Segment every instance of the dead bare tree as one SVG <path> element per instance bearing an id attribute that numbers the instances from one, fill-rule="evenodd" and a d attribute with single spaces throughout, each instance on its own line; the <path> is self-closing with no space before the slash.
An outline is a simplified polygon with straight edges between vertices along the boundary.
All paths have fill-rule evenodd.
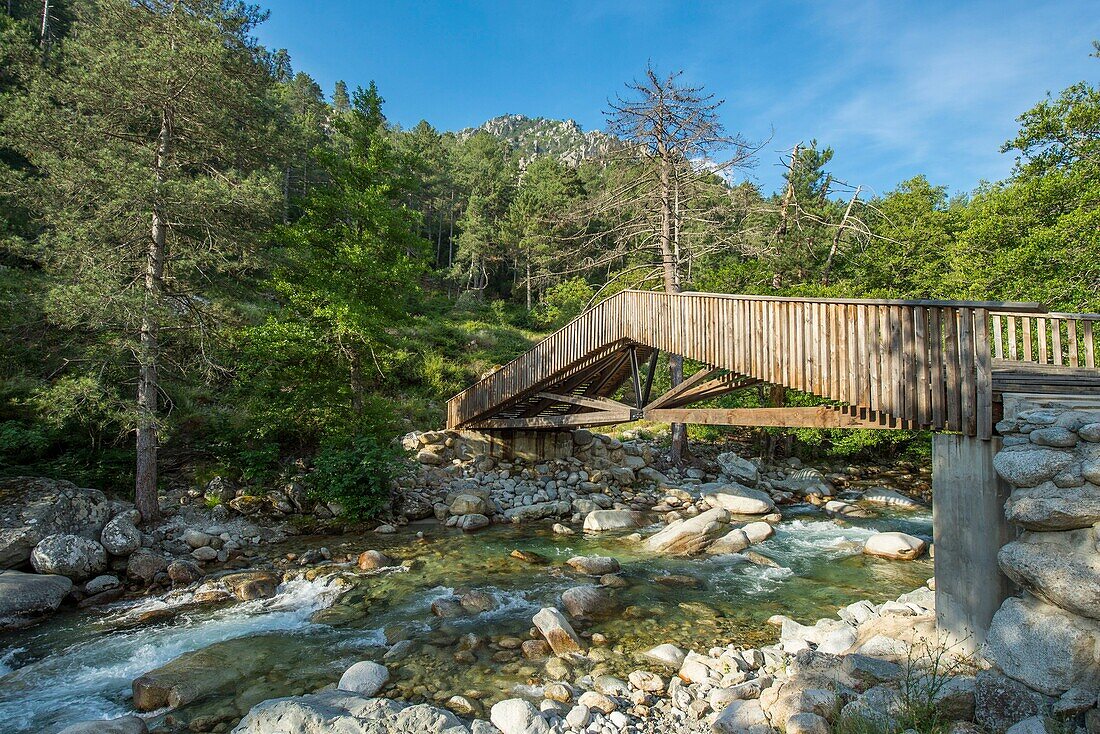
<path id="1" fill-rule="evenodd" d="M 699 87 L 682 83 L 682 71 L 662 76 L 650 65 L 641 79 L 628 84 L 626 92 L 608 101 L 607 132 L 623 142 L 605 160 L 621 179 L 596 199 L 587 203 L 579 216 L 586 222 L 567 250 L 571 271 L 579 271 L 614 265 L 644 283 L 658 280 L 665 293 L 680 293 L 685 272 L 693 259 L 729 243 L 720 211 L 735 198 L 728 182 L 732 171 L 750 166 L 758 147 L 749 144 L 740 134 L 728 134 L 717 115 L 723 102 Z M 681 463 L 686 449 L 686 430 L 682 424 L 672 425 L 671 461 Z M 683 380 L 683 358 L 672 354 L 669 359 L 673 387 Z"/>

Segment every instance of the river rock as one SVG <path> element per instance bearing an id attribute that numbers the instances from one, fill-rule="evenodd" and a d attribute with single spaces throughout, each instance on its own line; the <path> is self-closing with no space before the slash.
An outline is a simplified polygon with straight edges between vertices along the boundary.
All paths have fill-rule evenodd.
<path id="1" fill-rule="evenodd" d="M 1020 598 L 1012 597 L 1004 602 L 993 618 L 982 653 L 1007 675 L 1045 694 L 1057 696 L 1076 686 L 1096 686 L 1100 662 L 1100 622 L 1073 615 L 1033 597 Z"/>
<path id="2" fill-rule="evenodd" d="M 630 529 L 641 527 L 644 523 L 644 515 L 640 512 L 628 510 L 595 510 L 586 516 L 582 528 L 587 532 L 598 532 L 611 530 Z"/>
<path id="3" fill-rule="evenodd" d="M 572 707 L 565 717 L 565 722 L 571 729 L 578 730 L 585 729 L 591 720 L 591 710 L 588 706 L 581 704 L 577 704 Z"/>
<path id="4" fill-rule="evenodd" d="M 571 503 L 565 499 L 557 501 L 549 501 L 511 508 L 503 513 L 506 519 L 513 523 L 519 523 L 544 519 L 550 517 L 557 517 L 569 514 L 571 510 Z"/>
<path id="5" fill-rule="evenodd" d="M 104 494 L 98 490 L 80 488 L 71 482 L 39 477 L 14 477 L 0 480 L 0 569 L 22 566 L 29 560 L 33 549 L 44 537 L 56 534 L 74 535 L 93 540 L 98 539 L 110 516 L 111 506 Z"/>
<path id="6" fill-rule="evenodd" d="M 129 556 L 126 569 L 128 578 L 148 583 L 159 573 L 167 568 L 168 562 L 162 555 L 146 549 L 140 549 Z"/>
<path id="7" fill-rule="evenodd" d="M 279 576 L 271 571 L 258 570 L 231 574 L 220 578 L 238 600 L 243 601 L 271 598 L 275 596 L 281 580 Z"/>
<path id="8" fill-rule="evenodd" d="M 1089 483 L 1073 488 L 1062 488 L 1051 482 L 1045 482 L 1033 487 L 1014 490 L 1005 505 L 1006 517 L 1012 522 L 1028 529 L 1044 531 L 1077 529 L 1089 527 L 1100 521 L 1100 486 Z"/>
<path id="9" fill-rule="evenodd" d="M 504 734 L 545 734 L 549 731 L 549 727 L 537 708 L 528 701 L 518 698 L 514 698 L 501 701 L 493 705 L 490 711 L 490 721 Z"/>
<path id="10" fill-rule="evenodd" d="M 716 540 L 706 548 L 706 553 L 717 555 L 740 553 L 751 545 L 752 541 L 742 528 L 735 528 Z"/>
<path id="11" fill-rule="evenodd" d="M 716 461 L 722 474 L 734 481 L 752 485 L 759 481 L 759 470 L 756 465 L 732 452 L 718 454 Z"/>
<path id="12" fill-rule="evenodd" d="M 491 521 L 486 515 L 473 513 L 460 516 L 454 525 L 465 532 L 472 532 L 488 526 Z"/>
<path id="13" fill-rule="evenodd" d="M 665 681 L 658 675 L 648 671 L 637 670 L 630 673 L 628 677 L 630 684 L 635 688 L 642 691 L 652 693 L 659 693 L 665 689 Z"/>
<path id="14" fill-rule="evenodd" d="M 575 652 L 580 652 L 583 648 L 582 642 L 562 613 L 554 607 L 544 607 L 531 619 L 534 625 L 547 641 L 556 655 L 565 655 Z"/>
<path id="15" fill-rule="evenodd" d="M 994 456 L 993 463 L 995 469 L 1000 476 L 1015 487 L 1034 487 L 1052 479 L 1076 461 L 1074 453 L 1048 448 L 1041 448 L 1028 444 L 1017 446 L 1005 447 Z"/>
<path id="16" fill-rule="evenodd" d="M 704 500 L 712 507 L 724 508 L 732 514 L 743 515 L 758 515 L 767 514 L 775 510 L 775 506 L 770 496 L 762 491 L 736 485 L 725 485 L 719 490 L 704 496 Z"/>
<path id="17" fill-rule="evenodd" d="M 142 537 L 141 533 L 134 524 L 134 516 L 137 512 L 120 514 L 106 524 L 100 536 L 100 542 L 108 553 L 115 556 L 127 556 L 141 547 Z"/>
<path id="18" fill-rule="evenodd" d="M 564 608 L 572 619 L 605 619 L 614 615 L 618 608 L 617 604 L 606 588 L 594 585 L 584 585 L 571 588 L 563 592 L 561 599 Z"/>
<path id="19" fill-rule="evenodd" d="M 640 654 L 642 658 L 673 670 L 679 670 L 683 663 L 686 657 L 686 652 L 675 645 L 669 643 L 665 643 L 657 646 Z"/>
<path id="20" fill-rule="evenodd" d="M 358 567 L 362 570 L 375 570 L 396 565 L 397 563 L 381 552 L 376 550 L 366 550 L 358 556 L 357 563 Z"/>
<path id="21" fill-rule="evenodd" d="M 588 575 L 595 576 L 601 576 L 605 574 L 618 572 L 620 569 L 620 563 L 613 557 L 594 556 L 577 556 L 569 559 L 566 564 L 578 572 Z"/>
<path id="22" fill-rule="evenodd" d="M 203 546 L 192 550 L 191 554 L 194 559 L 200 562 L 211 562 L 218 559 L 218 550 L 210 546 Z"/>
<path id="23" fill-rule="evenodd" d="M 789 716 L 786 720 L 784 727 L 785 734 L 831 734 L 832 729 L 827 720 L 823 717 L 815 713 L 807 712 L 801 712 Z"/>
<path id="24" fill-rule="evenodd" d="M 270 667 L 266 654 L 271 652 L 256 636 L 219 642 L 202 649 L 185 653 L 162 666 L 144 674 L 132 682 L 133 704 L 138 711 L 151 711 L 169 706 L 178 707 L 219 691 L 235 689 L 241 681 L 266 674 Z"/>
<path id="25" fill-rule="evenodd" d="M 1062 608 L 1081 616 L 1100 619 L 1100 555 L 1097 551 L 1094 530 L 1090 528 L 1081 531 L 1024 533 L 1020 538 L 1002 547 L 998 554 L 998 561 L 1005 574 L 1020 586 Z"/>
<path id="26" fill-rule="evenodd" d="M 498 603 L 495 597 L 487 592 L 479 591 L 468 591 L 459 598 L 459 602 L 466 611 L 472 614 L 477 614 L 493 610 L 498 607 Z"/>
<path id="27" fill-rule="evenodd" d="M 906 496 L 900 492 L 892 490 L 885 486 L 876 486 L 865 492 L 861 499 L 878 505 L 886 505 L 890 507 L 901 507 L 905 510 L 920 510 L 924 505 L 910 497 Z"/>
<path id="28" fill-rule="evenodd" d="M 536 552 L 522 549 L 515 549 L 510 552 L 510 557 L 517 559 L 529 564 L 536 565 L 545 565 L 549 563 L 549 559 L 542 555 Z"/>
<path id="29" fill-rule="evenodd" d="M 428 734 L 469 734 L 470 730 L 452 712 L 425 704 L 410 705 L 385 698 L 369 698 L 339 690 L 333 690 L 297 697 L 272 699 L 256 704 L 233 730 L 233 734 L 319 734 L 323 732 L 339 732 L 343 734 L 410 734 L 414 732 Z"/>
<path id="30" fill-rule="evenodd" d="M 385 686 L 389 679 L 389 671 L 385 666 L 371 661 L 361 661 L 354 664 L 344 672 L 337 686 L 340 690 L 353 692 L 368 697 L 372 697 L 380 691 Z"/>
<path id="31" fill-rule="evenodd" d="M 1029 717 L 1045 712 L 1048 704 L 1044 695 L 1015 680 L 1007 677 L 993 670 L 982 670 L 976 675 L 974 696 L 975 710 L 975 721 L 986 731 L 996 734 L 1004 734 L 1011 726 Z"/>
<path id="32" fill-rule="evenodd" d="M 919 558 L 924 552 L 928 544 L 922 539 L 900 532 L 885 532 L 876 534 L 867 539 L 863 550 L 863 554 L 898 560 L 911 560 Z"/>
<path id="33" fill-rule="evenodd" d="M 181 559 L 169 563 L 166 570 L 170 579 L 174 585 L 184 586 L 199 580 L 204 576 L 202 569 L 196 564 L 190 561 Z"/>
<path id="34" fill-rule="evenodd" d="M 73 586 L 72 580 L 64 576 L 33 574 L 7 570 L 0 572 L 0 630 L 8 630 L 27 626 L 56 611 Z"/>
<path id="35" fill-rule="evenodd" d="M 831 500 L 825 503 L 824 508 L 825 512 L 831 516 L 843 518 L 869 518 L 874 516 L 872 513 L 851 503 L 841 500 Z"/>
<path id="36" fill-rule="evenodd" d="M 124 717 L 108 720 L 98 720 L 79 722 L 60 730 L 57 734 L 147 734 L 148 729 L 144 720 L 136 716 L 124 716 Z"/>
<path id="37" fill-rule="evenodd" d="M 65 534 L 55 534 L 43 538 L 32 551 L 31 560 L 32 565 L 37 572 L 43 574 L 57 574 L 78 581 L 92 577 L 105 568 L 107 559 L 105 550 L 98 542 L 80 536 Z"/>
<path id="38" fill-rule="evenodd" d="M 713 541 L 728 532 L 729 512 L 724 508 L 716 507 L 687 520 L 677 520 L 646 540 L 644 545 L 650 551 L 667 555 L 695 555 L 705 550 Z"/>
<path id="39" fill-rule="evenodd" d="M 711 725 L 711 730 L 717 734 L 745 734 L 756 727 L 767 726 L 768 721 L 758 700 L 735 700 L 728 705 L 716 716 Z"/>
<path id="40" fill-rule="evenodd" d="M 493 509 L 485 498 L 469 494 L 460 494 L 450 504 L 450 512 L 454 515 L 465 515 L 472 514 L 487 515 L 492 514 Z"/>

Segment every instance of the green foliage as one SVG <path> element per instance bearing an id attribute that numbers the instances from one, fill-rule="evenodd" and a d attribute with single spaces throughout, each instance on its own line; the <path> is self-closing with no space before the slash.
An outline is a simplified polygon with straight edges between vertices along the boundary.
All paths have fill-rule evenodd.
<path id="1" fill-rule="evenodd" d="M 580 314 L 596 293 L 585 279 L 579 277 L 564 281 L 550 288 L 534 310 L 532 319 L 539 327 L 547 329 L 559 328 Z"/>
<path id="2" fill-rule="evenodd" d="M 375 435 L 367 434 L 330 442 L 322 447 L 315 458 L 315 470 L 309 477 L 310 495 L 325 502 L 338 504 L 346 516 L 355 519 L 365 519 L 376 514 L 385 507 L 389 497 L 392 480 L 402 463 L 402 452 L 391 443 L 386 443 Z"/>

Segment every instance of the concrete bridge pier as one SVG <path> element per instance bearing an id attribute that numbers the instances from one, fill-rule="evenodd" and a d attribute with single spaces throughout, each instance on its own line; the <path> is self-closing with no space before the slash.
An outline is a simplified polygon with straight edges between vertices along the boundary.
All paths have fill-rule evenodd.
<path id="1" fill-rule="evenodd" d="M 1001 571 L 997 562 L 997 554 L 1001 547 L 1012 540 L 1016 533 L 1005 517 L 1004 506 L 1012 488 L 995 473 L 992 460 L 1001 447 L 1001 438 L 986 440 L 955 434 L 935 434 L 933 438 L 933 525 L 934 529 L 937 626 L 949 643 L 969 652 L 975 652 L 984 641 L 992 618 L 1005 599 L 1013 593 L 1013 584 Z"/>

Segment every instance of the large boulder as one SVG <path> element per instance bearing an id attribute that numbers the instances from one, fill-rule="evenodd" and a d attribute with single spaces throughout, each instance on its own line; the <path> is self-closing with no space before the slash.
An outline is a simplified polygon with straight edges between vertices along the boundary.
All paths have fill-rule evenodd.
<path id="1" fill-rule="evenodd" d="M 98 542 L 80 536 L 65 534 L 55 534 L 43 538 L 32 551 L 31 564 L 37 572 L 43 574 L 58 574 L 76 581 L 84 580 L 96 575 L 106 567 L 107 558 L 105 549 Z"/>
<path id="2" fill-rule="evenodd" d="M 914 536 L 899 532 L 886 532 L 875 534 L 866 540 L 863 553 L 868 555 L 898 560 L 912 560 L 920 557 L 927 547 L 927 543 L 923 540 Z"/>
<path id="3" fill-rule="evenodd" d="M 285 639 L 278 635 L 270 635 L 231 639 L 213 644 L 201 649 L 185 653 L 165 664 L 140 676 L 132 682 L 133 704 L 137 711 L 151 711 L 167 707 L 179 707 L 221 691 L 234 689 L 261 676 L 270 670 L 273 658 L 281 654 L 285 656 L 291 652 L 285 644 Z"/>
<path id="4" fill-rule="evenodd" d="M 583 574 L 594 576 L 601 576 L 611 573 L 617 573 L 621 567 L 619 561 L 613 557 L 599 556 L 576 556 L 567 560 L 566 564 L 576 571 Z"/>
<path id="5" fill-rule="evenodd" d="M 101 544 L 108 553 L 115 556 L 127 556 L 141 547 L 142 536 L 135 524 L 137 512 L 127 512 L 116 516 L 105 525 L 100 537 Z"/>
<path id="6" fill-rule="evenodd" d="M 12 568 L 24 565 L 30 558 L 32 550 L 45 537 L 55 534 L 68 534 L 97 540 L 111 514 L 111 507 L 105 495 L 98 490 L 81 488 L 68 481 L 34 477 L 0 478 L 0 569 Z"/>
<path id="7" fill-rule="evenodd" d="M 759 470 L 756 465 L 732 452 L 728 452 L 717 455 L 716 460 L 722 474 L 735 481 L 747 484 L 755 484 L 759 479 Z"/>
<path id="8" fill-rule="evenodd" d="M 561 612 L 553 607 L 543 607 L 532 619 L 533 624 L 543 636 L 556 655 L 566 655 L 570 653 L 579 652 L 584 648 L 579 637 Z"/>
<path id="9" fill-rule="evenodd" d="M 645 547 L 651 552 L 669 555 L 688 556 L 701 553 L 716 539 L 728 532 L 730 514 L 725 508 L 717 507 L 686 520 L 678 520 L 671 523 L 662 530 L 645 540 Z"/>
<path id="10" fill-rule="evenodd" d="M 867 502 L 875 504 L 901 508 L 904 509 L 920 509 L 924 507 L 922 503 L 899 492 L 885 487 L 874 487 L 863 494 L 862 499 Z"/>
<path id="11" fill-rule="evenodd" d="M 450 513 L 453 515 L 466 515 L 470 514 L 489 515 L 493 513 L 493 508 L 488 500 L 485 498 L 470 494 L 459 494 L 450 504 Z"/>
<path id="12" fill-rule="evenodd" d="M 54 612 L 58 608 L 73 586 L 72 581 L 65 576 L 32 574 L 15 571 L 0 571 L 0 631 L 27 626 Z"/>
<path id="13" fill-rule="evenodd" d="M 975 720 L 984 730 L 993 734 L 1003 734 L 1016 723 L 1046 711 L 1049 706 L 1049 699 L 1042 694 L 1017 681 L 1007 677 L 993 670 L 982 670 L 975 676 L 974 704 Z"/>
<path id="14" fill-rule="evenodd" d="M 518 698 L 504 700 L 494 704 L 490 711 L 490 720 L 497 729 L 504 734 L 543 734 L 550 729 L 536 707 L 528 701 Z"/>
<path id="15" fill-rule="evenodd" d="M 1006 575 L 1020 586 L 1062 608 L 1081 616 L 1100 619 L 1100 555 L 1096 549 L 1096 536 L 1092 528 L 1082 530 L 1058 532 L 1025 533 L 1017 540 L 1002 547 L 998 554 L 999 565 Z"/>
<path id="16" fill-rule="evenodd" d="M 1090 482 L 1078 487 L 1064 488 L 1048 481 L 1035 486 L 1013 491 L 1005 505 L 1006 516 L 1010 521 L 1027 529 L 1044 531 L 1078 529 L 1089 527 L 1100 521 L 1100 487 Z"/>
<path id="17" fill-rule="evenodd" d="M 571 512 L 571 503 L 567 500 L 557 500 L 538 503 L 512 508 L 504 512 L 504 516 L 512 523 L 519 523 L 566 515 Z"/>
<path id="18" fill-rule="evenodd" d="M 735 700 L 728 704 L 714 719 L 711 725 L 712 731 L 718 734 L 745 734 L 751 731 L 766 731 L 770 728 L 766 717 L 759 701 L 751 699 L 749 700 Z"/>
<path id="19" fill-rule="evenodd" d="M 715 508 L 723 508 L 732 514 L 745 515 L 756 515 L 767 514 L 775 510 L 775 506 L 770 496 L 762 491 L 736 485 L 726 485 L 718 491 L 708 494 L 704 498 L 708 505 Z"/>
<path id="20" fill-rule="evenodd" d="M 233 734 L 318 734 L 324 732 L 339 732 L 343 734 L 409 734 L 413 732 L 428 734 L 469 734 L 470 730 L 451 712 L 425 704 L 412 705 L 384 698 L 369 698 L 337 689 L 298 697 L 272 699 L 256 704 L 233 730 Z"/>
<path id="21" fill-rule="evenodd" d="M 603 619 L 614 615 L 618 608 L 616 601 L 608 590 L 602 586 L 592 585 L 583 585 L 568 589 L 561 595 L 562 604 L 569 616 L 574 619 Z"/>
<path id="22" fill-rule="evenodd" d="M 1015 487 L 1032 487 L 1051 480 L 1076 461 L 1074 453 L 1048 448 L 1041 448 L 1031 444 L 1005 447 L 995 455 L 993 461 L 994 468 L 1003 479 Z"/>
<path id="23" fill-rule="evenodd" d="M 342 676 L 337 686 L 340 690 L 353 692 L 367 697 L 371 697 L 378 693 L 386 684 L 389 680 L 389 671 L 385 666 L 371 661 L 360 661 L 348 668 Z"/>
<path id="24" fill-rule="evenodd" d="M 630 529 L 641 527 L 644 523 L 644 515 L 640 512 L 628 510 L 598 510 L 588 513 L 584 520 L 583 529 L 588 532 L 598 532 L 611 530 Z"/>
<path id="25" fill-rule="evenodd" d="M 1060 695 L 1073 687 L 1095 687 L 1100 685 L 1100 622 L 1077 616 L 1032 597 L 1019 598 L 1013 597 L 1005 601 L 992 620 L 983 649 L 983 654 L 1008 676 L 1048 695 Z"/>

